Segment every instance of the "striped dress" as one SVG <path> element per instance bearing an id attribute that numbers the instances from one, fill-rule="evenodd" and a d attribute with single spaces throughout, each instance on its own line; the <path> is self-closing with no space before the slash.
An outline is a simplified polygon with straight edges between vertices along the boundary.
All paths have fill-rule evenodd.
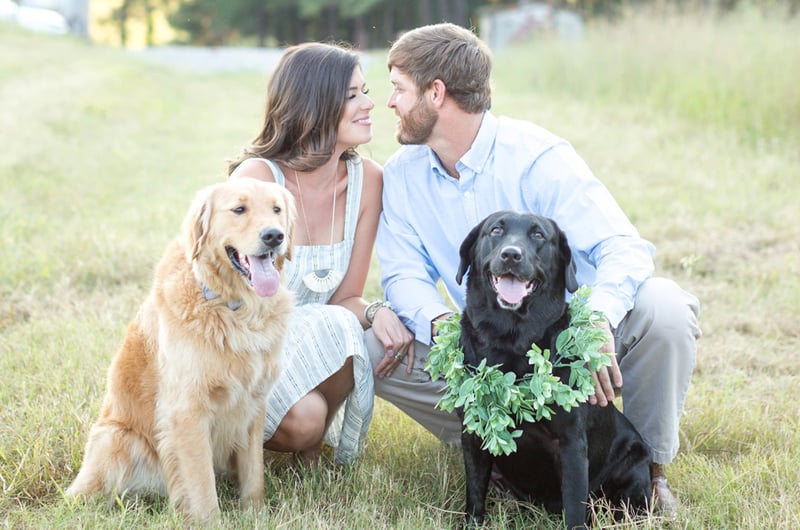
<path id="1" fill-rule="evenodd" d="M 355 460 L 363 444 L 372 418 L 374 394 L 374 386 L 371 366 L 364 342 L 364 332 L 356 316 L 344 307 L 326 304 L 338 285 L 328 292 L 318 293 L 308 289 L 301 279 L 310 271 L 331 268 L 344 274 L 348 267 L 353 247 L 362 189 L 363 167 L 360 158 L 347 161 L 348 182 L 346 196 L 346 214 L 343 240 L 332 245 L 294 246 L 293 258 L 283 269 L 286 286 L 295 293 L 297 305 L 291 316 L 283 353 L 283 371 L 268 395 L 264 440 L 270 439 L 287 412 L 297 401 L 341 368 L 348 357 L 353 357 L 354 389 L 348 396 L 326 432 L 325 441 L 334 448 L 335 463 L 346 464 Z M 277 165 L 268 160 L 261 159 L 269 166 L 278 183 L 285 186 L 285 177 Z"/>

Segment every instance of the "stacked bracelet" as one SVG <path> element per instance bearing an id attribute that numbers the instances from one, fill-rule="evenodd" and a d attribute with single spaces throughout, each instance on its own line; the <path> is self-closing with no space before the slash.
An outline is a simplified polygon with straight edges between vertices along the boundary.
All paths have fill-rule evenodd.
<path id="1" fill-rule="evenodd" d="M 381 308 L 385 307 L 391 310 L 392 308 L 390 302 L 377 300 L 367 305 L 364 311 L 364 318 L 369 325 L 371 326 L 377 313 Z"/>

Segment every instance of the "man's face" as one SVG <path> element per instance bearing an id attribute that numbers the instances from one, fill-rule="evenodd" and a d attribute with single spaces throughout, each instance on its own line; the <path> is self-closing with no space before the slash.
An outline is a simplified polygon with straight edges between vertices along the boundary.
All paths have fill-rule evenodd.
<path id="1" fill-rule="evenodd" d="M 419 93 L 413 81 L 401 71 L 394 67 L 390 71 L 390 81 L 393 86 L 393 90 L 387 103 L 388 107 L 393 109 L 399 118 L 396 128 L 396 138 L 400 144 L 425 144 L 429 139 L 439 116 L 431 106 L 424 93 Z"/>

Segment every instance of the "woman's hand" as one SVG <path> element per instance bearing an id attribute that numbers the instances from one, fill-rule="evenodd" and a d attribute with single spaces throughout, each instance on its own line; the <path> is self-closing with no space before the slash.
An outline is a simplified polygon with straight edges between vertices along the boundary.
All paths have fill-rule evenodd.
<path id="1" fill-rule="evenodd" d="M 389 307 L 381 307 L 375 314 L 372 326 L 375 336 L 385 348 L 385 355 L 376 368 L 375 375 L 380 378 L 389 376 L 402 360 L 406 359 L 407 365 L 406 372 L 410 375 L 414 360 L 414 336 L 403 324 L 397 315 Z"/>

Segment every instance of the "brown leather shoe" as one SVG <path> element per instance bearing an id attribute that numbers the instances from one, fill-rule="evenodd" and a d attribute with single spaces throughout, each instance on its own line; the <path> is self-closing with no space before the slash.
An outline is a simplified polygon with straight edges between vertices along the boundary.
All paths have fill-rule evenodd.
<path id="1" fill-rule="evenodd" d="M 677 516 L 677 501 L 674 495 L 670 489 L 662 465 L 653 463 L 651 466 L 651 483 L 653 496 L 654 500 L 655 510 L 659 515 L 672 519 Z"/>

